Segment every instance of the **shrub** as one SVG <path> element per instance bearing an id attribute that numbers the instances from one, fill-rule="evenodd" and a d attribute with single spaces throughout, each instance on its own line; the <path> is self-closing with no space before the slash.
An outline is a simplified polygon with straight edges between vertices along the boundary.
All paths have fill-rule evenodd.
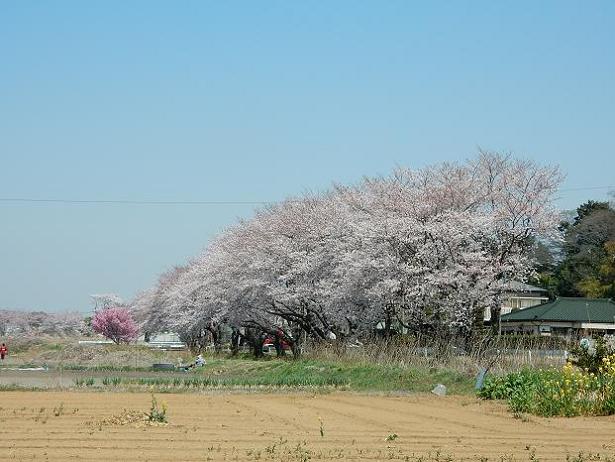
<path id="1" fill-rule="evenodd" d="M 594 339 L 583 339 L 579 344 L 571 349 L 572 358 L 571 362 L 582 369 L 597 374 L 600 368 L 603 364 L 603 359 L 611 355 L 615 354 L 615 336 L 611 335 L 607 335 Z"/>
<path id="2" fill-rule="evenodd" d="M 149 421 L 151 422 L 166 423 L 167 421 L 166 411 L 167 411 L 166 403 L 163 402 L 160 408 L 156 399 L 154 395 L 152 395 L 152 401 L 150 411 L 147 415 Z"/>
<path id="3" fill-rule="evenodd" d="M 569 362 L 560 370 L 525 370 L 500 377 L 488 377 L 483 388 L 479 392 L 479 396 L 488 399 L 506 399 L 512 412 L 518 413 L 526 412 L 542 416 L 610 415 L 615 413 L 615 354 L 603 358 L 596 373 L 578 368 Z"/>
<path id="4" fill-rule="evenodd" d="M 488 399 L 508 399 L 513 393 L 530 393 L 536 386 L 539 379 L 540 372 L 529 369 L 524 369 L 523 371 L 508 374 L 504 376 L 487 376 L 483 387 L 479 392 L 479 396 Z"/>

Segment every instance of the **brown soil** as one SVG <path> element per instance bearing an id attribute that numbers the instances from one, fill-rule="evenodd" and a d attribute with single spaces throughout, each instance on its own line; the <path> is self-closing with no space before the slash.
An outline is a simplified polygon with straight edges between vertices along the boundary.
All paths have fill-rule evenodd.
<path id="1" fill-rule="evenodd" d="M 395 397 L 341 393 L 325 395 L 301 394 L 160 394 L 155 397 L 168 405 L 168 424 L 148 424 L 142 413 L 150 410 L 151 396 L 143 393 L 47 392 L 0 392 L 0 460 L 55 460 L 137 461 L 274 460 L 283 461 L 332 460 L 482 460 L 565 460 L 567 453 L 575 457 L 580 451 L 612 457 L 615 453 L 615 418 L 515 418 L 501 405 L 469 398 L 418 395 Z"/>

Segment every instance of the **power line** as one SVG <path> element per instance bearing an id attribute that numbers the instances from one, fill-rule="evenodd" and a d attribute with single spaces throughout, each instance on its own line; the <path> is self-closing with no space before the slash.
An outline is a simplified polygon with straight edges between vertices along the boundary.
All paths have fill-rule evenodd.
<path id="1" fill-rule="evenodd" d="M 558 189 L 558 191 L 563 192 L 571 191 L 590 190 L 612 189 L 615 189 L 615 186 L 596 186 L 594 187 L 580 187 L 572 188 Z"/>
<path id="2" fill-rule="evenodd" d="M 274 204 L 281 201 L 260 201 L 214 200 L 106 200 L 84 199 L 46 198 L 3 197 L 0 197 L 0 202 L 5 203 L 29 203 L 52 204 L 89 204 L 112 205 L 267 205 Z M 581 187 L 558 189 L 559 192 L 567 192 L 589 190 L 602 190 L 615 189 L 615 186 L 594 186 L 592 187 Z"/>
<path id="3" fill-rule="evenodd" d="M 133 200 L 88 200 L 66 199 L 52 199 L 30 198 L 0 198 L 0 202 L 33 203 L 48 203 L 71 204 L 109 204 L 132 205 L 265 205 L 275 203 L 275 201 L 188 201 L 173 201 Z"/>

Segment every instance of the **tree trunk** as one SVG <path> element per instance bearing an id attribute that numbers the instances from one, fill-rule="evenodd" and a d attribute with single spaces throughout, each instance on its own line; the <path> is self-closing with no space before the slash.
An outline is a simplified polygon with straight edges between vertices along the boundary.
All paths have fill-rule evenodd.
<path id="1" fill-rule="evenodd" d="M 295 359 L 299 359 L 301 356 L 301 349 L 299 345 L 296 343 L 294 342 L 290 344 L 290 347 L 293 354 L 293 358 Z"/>
<path id="2" fill-rule="evenodd" d="M 241 336 L 239 329 L 237 329 L 233 328 L 231 336 L 231 352 L 232 356 L 237 356 L 237 355 L 239 351 L 239 347 Z"/>
<path id="3" fill-rule="evenodd" d="M 253 354 L 255 358 L 260 358 L 264 356 L 262 346 L 260 343 L 261 342 L 253 342 L 252 344 Z"/>
<path id="4" fill-rule="evenodd" d="M 211 326 L 207 328 L 207 329 L 210 333 L 215 353 L 220 353 L 222 349 L 221 338 L 221 331 L 219 326 Z"/>
<path id="5" fill-rule="evenodd" d="M 492 334 L 497 336 L 500 332 L 500 321 L 501 311 L 501 307 L 498 303 L 498 305 L 494 305 L 490 307 L 490 311 L 491 319 L 490 321 Z"/>
<path id="6" fill-rule="evenodd" d="M 274 346 L 276 350 L 276 357 L 280 357 L 284 355 L 283 345 L 282 344 L 282 340 L 280 336 L 276 335 L 274 341 Z"/>

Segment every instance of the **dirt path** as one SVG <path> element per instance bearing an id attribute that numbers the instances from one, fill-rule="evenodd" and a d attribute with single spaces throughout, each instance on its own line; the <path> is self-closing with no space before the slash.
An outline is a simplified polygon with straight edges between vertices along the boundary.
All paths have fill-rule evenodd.
<path id="1" fill-rule="evenodd" d="M 615 418 L 540 419 L 532 417 L 527 421 L 513 418 L 502 406 L 469 398 L 452 397 L 440 398 L 422 395 L 403 397 L 372 396 L 343 393 L 325 395 L 291 394 L 158 394 L 158 400 L 167 402 L 169 425 L 152 427 L 141 421 L 131 421 L 122 409 L 148 411 L 152 396 L 140 393 L 49 392 L 4 392 L 0 393 L 0 461 L 17 460 L 165 461 L 250 460 L 306 461 L 311 460 L 420 460 L 418 455 L 428 455 L 424 460 L 498 460 L 566 460 L 566 454 L 576 455 L 581 451 L 613 457 L 615 453 Z"/>

